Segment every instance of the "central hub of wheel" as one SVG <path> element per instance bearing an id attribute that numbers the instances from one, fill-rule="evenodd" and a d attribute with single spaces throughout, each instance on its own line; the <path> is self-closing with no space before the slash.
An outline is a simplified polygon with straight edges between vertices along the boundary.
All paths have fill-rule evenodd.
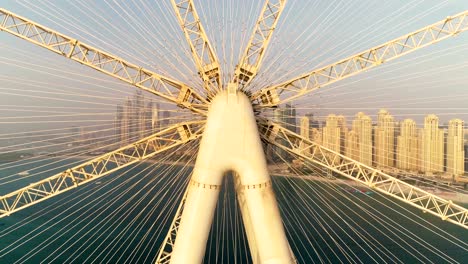
<path id="1" fill-rule="evenodd" d="M 209 109 L 207 121 L 190 184 L 172 257 L 170 263 L 201 263 L 205 253 L 206 244 L 223 178 L 228 171 L 233 171 L 236 176 L 236 190 L 251 253 L 253 263 L 293 263 L 294 261 L 284 230 L 272 186 L 251 102 L 247 96 L 240 92 L 234 92 L 222 91 L 214 97 Z"/>
<path id="2" fill-rule="evenodd" d="M 210 175 L 223 174 L 228 171 L 234 171 L 240 174 L 244 174 L 251 170 L 256 177 L 251 176 L 245 184 L 257 184 L 269 177 L 260 177 L 259 172 L 267 172 L 267 166 L 262 147 L 254 114 L 250 100 L 246 95 L 240 92 L 234 93 L 223 91 L 216 95 L 213 100 L 209 109 L 205 130 L 201 142 L 195 168 L 196 175 L 199 170 L 205 171 L 197 179 L 209 184 L 220 185 L 222 181 L 222 177 L 215 177 Z"/>

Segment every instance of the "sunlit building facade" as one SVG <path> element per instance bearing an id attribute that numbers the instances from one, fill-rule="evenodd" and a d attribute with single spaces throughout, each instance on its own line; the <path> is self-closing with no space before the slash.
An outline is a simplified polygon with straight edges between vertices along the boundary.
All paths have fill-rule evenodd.
<path id="1" fill-rule="evenodd" d="M 400 134 L 397 138 L 397 155 L 396 164 L 397 168 L 405 170 L 414 171 L 418 171 L 420 167 L 419 152 L 420 148 L 418 138 L 418 130 L 415 121 L 411 119 L 406 119 L 400 123 Z"/>
<path id="2" fill-rule="evenodd" d="M 335 152 L 340 153 L 341 143 L 341 133 L 339 125 L 338 117 L 333 114 L 329 114 L 326 120 L 326 124 L 323 128 L 322 133 L 322 138 L 323 146 Z M 339 160 L 335 158 L 335 162 L 339 162 Z"/>
<path id="3" fill-rule="evenodd" d="M 422 136 L 422 171 L 426 173 L 435 173 L 444 171 L 444 131 L 439 128 L 439 120 L 437 116 L 433 115 L 429 115 L 425 118 L 423 131 Z"/>
<path id="4" fill-rule="evenodd" d="M 343 115 L 339 115 L 338 117 L 337 115 L 338 126 L 340 129 L 340 152 L 341 154 L 345 154 L 345 148 L 348 131 L 346 119 Z"/>
<path id="5" fill-rule="evenodd" d="M 370 117 L 361 112 L 359 112 L 356 116 L 355 120 L 353 120 L 352 125 L 352 130 L 356 133 L 358 140 L 358 158 L 357 160 L 367 165 L 372 166 L 372 121 Z"/>
<path id="6" fill-rule="evenodd" d="M 462 175 L 464 172 L 464 155 L 465 157 L 464 148 L 464 129 L 463 131 L 464 122 L 459 119 L 453 119 L 449 121 L 447 140 L 447 152 L 446 156 L 447 160 L 447 173 L 454 175 Z"/>
<path id="7" fill-rule="evenodd" d="M 132 108 L 133 110 L 132 102 L 130 98 L 126 98 L 126 99 L 123 106 L 122 116 L 121 127 L 120 138 L 121 146 L 123 146 L 127 145 L 130 141 L 130 130 L 131 118 Z"/>
<path id="8" fill-rule="evenodd" d="M 303 138 L 308 139 L 310 139 L 310 121 L 308 117 L 306 116 L 305 116 L 300 119 L 300 134 Z M 305 145 L 301 145 L 300 147 L 301 149 L 305 149 L 306 147 Z M 306 155 L 307 154 L 310 153 L 310 149 L 305 150 Z"/>
<path id="9" fill-rule="evenodd" d="M 322 134 L 320 130 L 316 128 L 312 128 L 310 131 L 310 137 L 311 141 L 312 141 L 318 144 L 322 144 Z"/>
<path id="10" fill-rule="evenodd" d="M 375 150 L 374 161 L 376 166 L 381 168 L 394 166 L 394 157 L 395 153 L 394 149 L 395 143 L 394 144 L 395 134 L 395 122 L 394 118 L 390 115 L 388 111 L 384 110 L 380 110 L 378 114 L 377 126 L 375 126 L 374 131 L 374 142 Z"/>
<path id="11" fill-rule="evenodd" d="M 347 138 L 345 146 L 345 155 L 350 158 L 355 160 L 359 160 L 359 139 L 357 133 L 354 131 L 352 130 L 348 132 Z"/>
<path id="12" fill-rule="evenodd" d="M 300 119 L 300 135 L 327 148 L 370 166 L 375 166 L 382 169 L 389 169 L 393 172 L 397 169 L 418 173 L 425 173 L 426 175 L 439 174 L 462 175 L 465 167 L 464 134 L 463 121 L 459 119 L 452 119 L 447 126 L 447 131 L 440 127 L 438 117 L 434 115 L 425 116 L 424 127 L 418 128 L 415 120 L 407 119 L 399 122 L 385 109 L 378 112 L 376 123 L 372 126 L 372 118 L 361 112 L 357 113 L 351 125 L 352 129 L 348 130 L 345 117 L 341 115 L 329 114 L 321 128 L 312 128 L 309 116 L 305 116 Z M 287 122 L 284 117 L 281 122 Z"/>
<path id="13" fill-rule="evenodd" d="M 325 128 L 324 126 L 323 131 L 322 139 L 323 141 L 323 146 L 334 151 L 339 153 L 340 151 L 340 142 L 341 133 L 340 128 L 338 125 L 338 119 L 336 115 L 332 114 L 331 114 L 327 116 Z"/>

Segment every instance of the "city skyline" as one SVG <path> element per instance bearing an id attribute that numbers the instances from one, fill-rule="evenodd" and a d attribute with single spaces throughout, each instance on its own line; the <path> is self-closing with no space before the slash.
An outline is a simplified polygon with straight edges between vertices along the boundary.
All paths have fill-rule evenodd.
<path id="1" fill-rule="evenodd" d="M 408 172 L 421 173 L 428 175 L 443 173 L 456 177 L 465 174 L 465 165 L 467 158 L 464 150 L 468 147 L 468 142 L 465 138 L 468 133 L 468 129 L 464 129 L 464 121 L 455 118 L 449 121 L 448 125 L 440 126 L 438 117 L 433 114 L 427 114 L 423 128 L 418 128 L 413 119 L 405 119 L 401 122 L 396 120 L 387 110 L 381 109 L 377 115 L 377 120 L 373 120 L 363 112 L 359 112 L 355 115 L 355 119 L 351 121 L 351 126 L 349 130 L 345 117 L 331 114 L 327 117 L 326 121 L 321 123 L 318 129 L 310 126 L 312 120 L 308 118 L 314 115 L 310 113 L 300 118 L 299 132 L 302 136 L 326 147 L 370 166 L 374 166 L 391 171 L 394 167 Z"/>
<path id="2" fill-rule="evenodd" d="M 424 124 L 424 117 L 433 108 L 443 124 L 453 118 L 468 119 L 463 101 L 467 94 L 462 91 L 468 82 L 463 57 L 468 46 L 464 45 L 466 36 L 462 34 L 455 38 L 431 47 L 425 52 L 412 55 L 397 62 L 382 66 L 382 70 L 372 70 L 356 80 L 345 81 L 307 96 L 307 101 L 292 102 L 297 108 L 298 113 L 304 114 L 314 107 L 316 116 L 326 117 L 329 113 L 338 113 L 350 118 L 357 111 L 376 113 L 382 107 L 392 112 L 395 117 L 412 115 L 418 125 Z M 281 25 L 272 40 L 277 43 L 267 55 L 265 70 L 275 69 L 275 77 L 258 76 L 256 86 L 275 84 L 284 79 L 347 56 L 411 31 L 468 8 L 468 3 L 459 0 L 441 3 L 435 0 L 422 3 L 409 3 L 402 5 L 392 2 L 379 6 L 371 5 L 367 7 L 374 10 L 369 18 L 346 19 L 346 13 L 337 11 L 330 15 L 341 15 L 334 25 L 319 24 L 323 34 L 317 35 L 313 29 L 288 25 Z M 30 45 L 5 34 L 1 34 L 3 60 L 0 75 L 4 82 L 0 98 L 0 103 L 6 111 L 0 112 L 0 118 L 15 116 L 26 117 L 31 116 L 33 110 L 48 111 L 51 106 L 60 107 L 59 111 L 69 112 L 73 106 L 90 122 L 97 119 L 99 113 L 113 113 L 115 102 L 133 94 L 132 88 L 88 70 L 83 77 L 81 65 L 70 64 L 42 50 L 36 50 Z M 135 51 L 129 61 L 143 64 L 158 71 L 164 70 L 169 74 L 198 88 L 202 85 L 194 78 L 197 74 L 187 53 L 189 48 L 179 44 L 184 40 L 177 27 L 170 27 L 163 42 L 151 34 L 144 37 L 155 39 L 148 47 L 142 47 L 136 42 L 143 37 L 134 27 L 120 33 L 116 27 L 91 27 L 96 19 L 89 13 L 83 13 L 84 9 L 80 4 L 54 3 L 57 7 L 49 3 L 34 9 L 35 3 L 23 1 L 5 1 L 3 7 L 29 17 L 36 18 L 51 28 L 63 29 L 65 33 L 126 57 L 130 51 Z M 10 133 L 28 130 L 40 130 L 46 127 L 44 123 L 5 123 L 6 119 L 0 126 L 0 133 Z M 67 8 L 74 10 L 90 20 L 82 20 L 82 25 L 71 23 L 59 23 L 46 16 L 46 10 L 65 21 L 61 12 Z M 124 14 L 117 14 L 106 2 L 96 6 L 108 20 L 124 26 Z M 225 22 L 237 38 L 247 42 L 240 25 Z M 388 22 L 373 29 L 371 21 L 379 21 L 376 14 L 393 14 Z M 292 1 L 289 12 L 301 14 L 307 10 L 303 8 L 305 1 Z M 333 37 L 328 40 L 323 36 L 333 36 L 344 29 L 349 31 L 342 40 Z M 176 19 L 157 17 L 161 24 L 176 25 Z M 209 33 L 217 45 L 223 43 L 215 33 L 214 28 L 208 27 Z M 228 43 L 234 53 L 242 52 L 242 43 Z M 159 57 L 158 66 L 144 58 L 153 49 L 155 60 Z M 284 39 L 298 39 L 302 35 L 310 35 L 308 44 L 298 40 L 288 43 Z M 192 69 L 190 74 L 181 75 L 175 66 L 176 62 L 185 69 Z M 317 18 L 328 7 L 327 3 L 317 4 Z M 304 25 L 315 20 L 313 16 L 303 16 L 302 20 L 295 19 Z M 170 6 L 159 5 L 155 12 L 164 10 L 171 14 Z M 250 17 L 244 21 L 253 23 L 255 15 L 249 10 L 245 15 Z M 288 60 L 283 59 L 287 49 L 296 51 Z M 34 93 L 27 96 L 18 93 L 25 87 Z M 31 83 L 17 83 L 24 76 L 30 76 Z M 226 18 L 214 13 L 209 13 L 217 21 L 222 21 Z M 37 86 L 49 80 L 53 82 L 40 90 Z M 55 122 L 46 125 L 57 128 L 67 126 Z M 130 36 L 126 41 L 118 41 L 124 32 Z M 283 61 L 300 63 L 300 65 L 280 65 Z M 41 91 L 47 91 L 49 96 L 34 97 Z M 53 77 L 60 71 L 70 78 Z M 45 56 L 49 62 L 46 69 L 41 61 Z M 415 13 L 423 14 L 411 20 L 406 19 Z M 225 58 L 226 62 L 236 60 L 234 56 Z M 223 49 L 219 48 L 217 52 L 224 58 Z M 75 80 L 72 76 L 82 76 L 83 80 Z M 291 68 L 285 73 L 276 69 Z M 27 58 L 28 64 L 21 62 L 20 58 Z M 241 6 L 232 5 L 231 9 L 236 10 Z M 155 32 L 159 32 L 157 27 L 150 27 Z M 157 98 L 152 98 L 159 103 L 165 103 Z M 344 21 L 354 21 L 348 26 Z M 102 38 L 112 40 L 103 43 Z M 168 104 L 160 104 L 164 108 L 168 108 Z M 185 49 L 185 53 L 180 55 L 181 49 Z M 75 97 L 74 102 L 70 100 L 71 95 Z M 356 1 L 352 4 L 365 5 Z M 23 106 L 30 106 L 29 112 Z M 274 54 L 279 54 L 280 58 L 275 58 Z M 72 122 L 65 118 L 62 122 Z M 427 90 L 429 83 L 433 88 Z M 330 43 L 328 47 L 322 43 Z M 397 11 L 406 8 L 404 12 Z M 346 48 L 347 43 L 352 46 Z"/>
<path id="3" fill-rule="evenodd" d="M 340 0 L 328 2 L 310 0 L 218 1 L 195 0 L 133 1 L 54 1 L 8 0 L 0 9 L 0 141 L 0 213 L 0 262 L 48 262 L 211 263 L 236 263 L 395 262 L 464 262 L 468 245 L 463 243 L 468 224 L 468 177 L 465 173 L 465 157 L 468 149 L 463 120 L 468 120 L 467 102 L 468 1 L 411 0 L 407 1 Z"/>

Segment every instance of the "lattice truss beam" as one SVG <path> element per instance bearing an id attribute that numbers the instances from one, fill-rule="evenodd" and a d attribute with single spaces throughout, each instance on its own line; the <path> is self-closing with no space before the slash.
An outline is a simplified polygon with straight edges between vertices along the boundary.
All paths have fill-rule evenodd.
<path id="1" fill-rule="evenodd" d="M 262 138 L 267 142 L 289 152 L 305 161 L 311 162 L 328 169 L 345 177 L 361 183 L 377 191 L 395 198 L 408 204 L 439 217 L 444 220 L 468 229 L 468 210 L 450 201 L 439 197 L 373 168 L 326 148 L 294 133 L 273 122 L 263 120 L 260 125 Z"/>
<path id="2" fill-rule="evenodd" d="M 0 197 L 0 218 L 25 208 L 49 198 L 104 176 L 135 163 L 152 157 L 160 153 L 195 140 L 201 136 L 204 125 L 204 121 L 193 121 L 178 124 L 163 130 L 153 135 L 121 148 L 103 155 L 50 177 L 13 192 Z"/>
<path id="3" fill-rule="evenodd" d="M 240 63 L 236 67 L 233 82 L 237 84 L 239 90 L 247 86 L 256 75 L 259 69 L 272 36 L 277 24 L 286 4 L 287 0 L 267 0 L 264 5 L 259 18 L 256 24 L 253 32 Z"/>
<path id="4" fill-rule="evenodd" d="M 177 210 L 168 233 L 165 238 L 160 249 L 155 263 L 158 264 L 169 264 L 171 259 L 172 254 L 179 228 L 185 203 L 187 196 L 188 192 L 188 188 L 186 188 L 185 192 Z M 189 184 L 194 184 L 194 182 L 190 182 Z"/>
<path id="5" fill-rule="evenodd" d="M 178 81 L 165 77 L 126 61 L 118 57 L 100 50 L 40 25 L 32 21 L 0 8 L 0 30 L 4 31 L 63 56 L 71 59 L 113 77 L 170 101 L 183 108 L 186 108 L 201 114 L 206 114 L 206 100 L 190 87 Z"/>
<path id="6" fill-rule="evenodd" d="M 464 31 L 468 30 L 468 11 L 466 11 L 426 27 L 355 55 L 298 77 L 278 85 L 263 89 L 252 95 L 251 100 L 262 107 L 272 107 L 292 100 L 325 86 L 360 73 L 377 66 L 385 62 L 393 60 L 417 50 L 456 35 Z"/>
<path id="7" fill-rule="evenodd" d="M 210 43 L 206 33 L 201 23 L 192 0 L 171 0 L 172 4 L 179 22 L 191 49 L 192 55 L 199 72 L 199 74 L 203 80 L 206 89 L 209 95 L 214 95 L 216 91 L 220 91 L 222 86 L 221 79 L 221 71 L 219 61 L 213 48 Z"/>

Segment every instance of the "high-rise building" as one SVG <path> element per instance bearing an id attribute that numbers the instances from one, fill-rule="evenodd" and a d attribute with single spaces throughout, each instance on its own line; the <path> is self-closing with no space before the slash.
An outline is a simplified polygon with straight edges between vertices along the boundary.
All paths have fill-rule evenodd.
<path id="1" fill-rule="evenodd" d="M 144 137 L 148 136 L 156 131 L 153 127 L 153 116 L 155 107 L 156 104 L 152 102 L 148 102 L 142 112 L 140 119 L 140 127 L 143 132 L 141 133 Z"/>
<path id="2" fill-rule="evenodd" d="M 464 168 L 468 168 L 468 145 L 466 141 L 465 140 L 464 149 L 465 156 L 464 159 Z"/>
<path id="3" fill-rule="evenodd" d="M 340 129 L 340 152 L 341 154 L 345 154 L 345 148 L 346 140 L 348 133 L 348 131 L 346 119 L 343 115 L 339 115 L 338 117 L 337 115 L 338 126 Z"/>
<path id="4" fill-rule="evenodd" d="M 449 121 L 447 140 L 447 172 L 452 175 L 462 175 L 464 172 L 464 128 L 463 130 L 464 122 L 459 119 L 453 119 Z"/>
<path id="5" fill-rule="evenodd" d="M 159 131 L 160 129 L 160 122 L 159 118 L 160 114 L 159 113 L 160 109 L 159 104 L 155 103 L 151 103 L 153 104 L 153 106 L 151 110 L 151 128 L 153 132 Z"/>
<path id="6" fill-rule="evenodd" d="M 322 140 L 322 134 L 320 130 L 316 128 L 312 128 L 310 131 L 310 137 L 311 141 L 315 142 L 316 143 L 321 145 L 323 143 Z"/>
<path id="7" fill-rule="evenodd" d="M 138 139 L 144 138 L 146 135 L 146 110 L 143 106 L 143 108 L 138 108 L 137 111 L 137 120 L 138 124 L 137 129 Z"/>
<path id="8" fill-rule="evenodd" d="M 395 123 L 394 118 L 390 115 L 388 111 L 381 109 L 378 114 L 377 126 L 374 127 L 374 144 L 375 150 L 374 161 L 376 166 L 381 168 L 394 166 L 394 144 L 395 146 L 394 139 Z"/>
<path id="9" fill-rule="evenodd" d="M 285 128 L 295 133 L 297 133 L 296 116 L 296 109 L 290 104 L 286 104 L 283 112 L 284 118 L 285 123 L 283 125 Z"/>
<path id="10" fill-rule="evenodd" d="M 309 118 L 305 116 L 300 119 L 300 135 L 305 138 L 308 139 L 310 139 L 310 127 Z"/>
<path id="11" fill-rule="evenodd" d="M 300 134 L 303 138 L 308 139 L 310 139 L 310 135 L 309 118 L 305 116 L 300 119 Z M 300 147 L 301 150 L 305 149 L 306 146 L 302 145 Z M 309 149 L 305 150 L 306 155 L 307 154 L 310 153 Z"/>
<path id="12" fill-rule="evenodd" d="M 422 171 L 426 173 L 443 172 L 444 164 L 444 131 L 439 128 L 439 120 L 437 116 L 431 114 L 431 115 L 426 116 L 424 123 L 424 128 L 422 134 L 422 155 L 421 153 L 422 161 Z"/>
<path id="13" fill-rule="evenodd" d="M 372 121 L 370 117 L 359 111 L 356 116 L 355 120 L 353 120 L 352 125 L 352 129 L 356 134 L 358 138 L 358 149 L 359 157 L 358 161 L 359 161 L 367 165 L 372 166 Z"/>
<path id="14" fill-rule="evenodd" d="M 309 126 L 311 129 L 314 128 L 319 129 L 320 127 L 320 122 L 314 118 L 314 114 L 312 113 L 306 113 L 305 115 L 308 119 L 309 117 Z"/>
<path id="15" fill-rule="evenodd" d="M 132 102 L 130 98 L 126 98 L 122 110 L 122 119 L 121 124 L 120 141 L 122 146 L 129 144 L 130 136 L 131 114 L 133 109 Z"/>
<path id="16" fill-rule="evenodd" d="M 123 112 L 124 110 L 122 105 L 117 105 L 116 110 L 115 127 L 114 126 L 115 134 L 115 140 L 118 142 L 120 142 L 122 135 L 122 128 L 123 116 L 124 116 Z"/>
<path id="17" fill-rule="evenodd" d="M 290 104 L 286 104 L 285 107 L 277 107 L 274 111 L 273 121 L 287 129 L 288 129 L 296 134 L 296 111 L 294 107 Z M 271 147 L 270 152 L 275 159 L 279 161 L 290 160 L 293 158 L 283 149 L 278 147 Z M 286 139 L 279 139 L 280 141 L 284 141 Z"/>
<path id="18" fill-rule="evenodd" d="M 359 139 L 357 133 L 354 131 L 352 130 L 348 132 L 347 138 L 345 146 L 345 155 L 350 158 L 354 160 L 359 160 Z"/>
<path id="19" fill-rule="evenodd" d="M 126 145 L 129 143 L 147 136 L 161 129 L 164 124 L 165 128 L 169 125 L 170 115 L 169 111 L 163 114 L 162 121 L 159 111 L 159 105 L 151 101 L 145 101 L 142 91 L 137 91 L 132 97 L 127 97 L 122 105 L 117 105 L 115 121 L 114 123 L 116 140 L 120 142 L 121 145 Z"/>
<path id="20" fill-rule="evenodd" d="M 128 113 L 129 123 L 129 137 L 133 141 L 142 137 L 141 136 L 142 131 L 140 130 L 141 126 L 141 122 L 140 122 L 143 111 L 142 111 L 144 104 L 144 98 L 143 94 L 140 90 L 136 90 L 134 95 L 133 96 L 133 100 L 129 98 L 127 99 L 131 102 Z"/>
<path id="21" fill-rule="evenodd" d="M 341 131 L 339 126 L 338 125 L 338 118 L 335 114 L 331 114 L 327 116 L 326 121 L 326 125 L 323 127 L 322 132 L 322 136 L 323 146 L 334 151 L 339 153 L 340 151 L 340 143 Z"/>
<path id="22" fill-rule="evenodd" d="M 323 146 L 335 152 L 340 153 L 341 147 L 341 130 L 339 126 L 339 121 L 337 116 L 333 114 L 329 114 L 331 115 L 328 115 L 326 120 L 326 124 L 323 128 L 322 132 L 322 136 Z M 338 159 L 334 159 L 335 162 L 338 163 L 341 161 Z"/>
<path id="23" fill-rule="evenodd" d="M 397 138 L 397 161 L 396 163 L 397 167 L 404 170 L 415 171 L 419 170 L 420 166 L 419 156 L 420 148 L 418 141 L 418 132 L 415 121 L 411 119 L 405 119 L 400 125 L 400 134 Z"/>

